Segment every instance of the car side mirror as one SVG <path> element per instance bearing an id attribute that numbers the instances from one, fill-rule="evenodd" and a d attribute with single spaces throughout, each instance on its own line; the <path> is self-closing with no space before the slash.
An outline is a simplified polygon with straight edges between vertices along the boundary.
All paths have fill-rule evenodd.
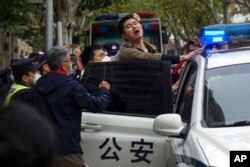
<path id="1" fill-rule="evenodd" d="M 158 116 L 157 116 L 154 121 L 153 128 L 154 132 L 157 134 L 164 136 L 168 136 L 168 137 L 172 136 L 176 136 L 180 135 L 182 131 L 185 127 L 182 122 L 181 118 L 179 114 L 163 114 Z"/>

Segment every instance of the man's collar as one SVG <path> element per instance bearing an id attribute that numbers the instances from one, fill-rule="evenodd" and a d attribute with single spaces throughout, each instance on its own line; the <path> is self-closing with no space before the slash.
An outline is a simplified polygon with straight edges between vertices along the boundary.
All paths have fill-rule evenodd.
<path id="1" fill-rule="evenodd" d="M 62 70 L 52 70 L 48 73 L 56 73 L 68 76 L 66 72 Z"/>

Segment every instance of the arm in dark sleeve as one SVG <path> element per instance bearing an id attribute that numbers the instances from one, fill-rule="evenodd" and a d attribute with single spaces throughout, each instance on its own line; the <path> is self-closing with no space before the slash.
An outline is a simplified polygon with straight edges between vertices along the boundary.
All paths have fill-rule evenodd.
<path id="1" fill-rule="evenodd" d="M 30 88 L 26 88 L 28 89 L 24 89 L 20 90 L 13 94 L 12 98 L 11 96 L 11 101 L 19 101 L 24 103 L 31 104 L 31 97 L 32 89 Z"/>
<path id="2" fill-rule="evenodd" d="M 109 91 L 107 89 L 103 88 L 102 89 L 101 87 L 100 92 L 98 96 L 94 96 L 88 93 L 89 107 L 88 107 L 90 111 L 96 112 L 100 112 L 106 109 L 109 104 L 111 100 L 111 96 Z"/>
<path id="3" fill-rule="evenodd" d="M 181 57 L 172 55 L 164 54 L 163 54 L 161 58 L 161 60 L 169 61 L 173 64 L 178 64 L 180 60 L 180 58 Z"/>
<path id="4" fill-rule="evenodd" d="M 108 90 L 104 88 L 101 88 L 99 93 L 97 96 L 93 96 L 93 95 L 87 92 L 87 88 L 86 90 L 85 87 L 78 83 L 72 90 L 71 92 L 74 102 L 78 104 L 77 105 L 84 109 L 86 109 L 92 112 L 100 112 L 106 109 L 106 108 L 109 104 L 111 99 L 111 96 Z"/>

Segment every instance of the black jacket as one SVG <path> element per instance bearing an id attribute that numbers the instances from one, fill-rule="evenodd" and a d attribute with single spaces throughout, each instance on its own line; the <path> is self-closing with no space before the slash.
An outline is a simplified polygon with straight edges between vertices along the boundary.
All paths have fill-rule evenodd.
<path id="1" fill-rule="evenodd" d="M 57 133 L 58 137 L 58 143 L 57 141 L 56 151 L 58 155 L 64 155 L 78 153 L 82 152 L 80 145 L 80 133 L 81 115 L 82 109 L 86 109 L 92 112 L 98 112 L 104 110 L 108 106 L 110 99 L 110 94 L 108 90 L 103 88 L 100 91 L 99 95 L 95 97 L 88 93 L 86 90 L 79 82 L 72 79 L 69 76 L 55 72 L 50 72 L 39 79 L 33 89 L 32 96 L 33 105 L 44 115 L 55 125 L 55 129 Z"/>

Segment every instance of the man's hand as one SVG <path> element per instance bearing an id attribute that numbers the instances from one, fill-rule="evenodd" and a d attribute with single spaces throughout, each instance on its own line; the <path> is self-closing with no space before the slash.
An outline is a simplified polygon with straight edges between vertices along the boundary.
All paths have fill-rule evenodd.
<path id="1" fill-rule="evenodd" d="M 79 45 L 78 47 L 74 48 L 73 52 L 75 56 L 76 66 L 77 64 L 77 69 L 82 70 L 83 70 L 83 66 L 81 62 L 81 56 L 80 58 L 81 52 Z"/>
<path id="2" fill-rule="evenodd" d="M 202 55 L 200 54 L 202 53 L 204 48 L 200 48 L 198 49 L 197 49 L 193 51 L 192 51 L 186 55 L 180 56 L 180 60 L 182 61 L 186 61 L 189 60 L 198 55 Z"/>
<path id="3" fill-rule="evenodd" d="M 107 81 L 103 81 L 99 84 L 99 88 L 105 88 L 109 90 L 110 89 L 110 85 Z"/>
<path id="4" fill-rule="evenodd" d="M 141 20 L 140 16 L 136 13 L 133 13 L 133 15 L 134 19 L 136 19 L 139 23 Z"/>
<path id="5" fill-rule="evenodd" d="M 74 54 L 77 59 L 80 59 L 81 52 L 80 47 L 75 47 L 77 48 L 74 48 L 73 52 Z"/>

